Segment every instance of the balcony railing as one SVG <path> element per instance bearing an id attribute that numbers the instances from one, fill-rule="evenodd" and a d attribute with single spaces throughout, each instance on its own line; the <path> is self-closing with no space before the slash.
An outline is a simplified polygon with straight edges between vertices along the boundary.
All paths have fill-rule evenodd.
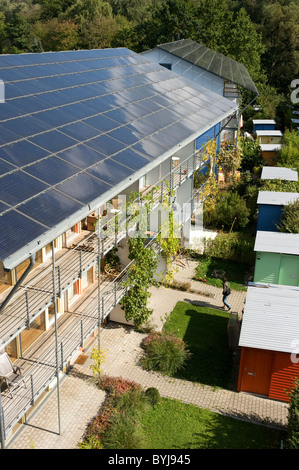
<path id="1" fill-rule="evenodd" d="M 58 298 L 85 272 L 96 264 L 99 250 L 102 257 L 107 253 L 128 234 L 128 228 L 134 217 L 134 213 L 126 217 L 118 214 L 109 220 L 100 220 L 100 245 L 96 234 L 92 233 L 74 248 L 65 250 L 57 256 L 56 264 L 57 268 L 55 280 Z M 26 328 L 30 327 L 30 323 L 53 303 L 53 296 L 52 265 L 50 264 L 42 272 L 35 276 L 20 289 L 3 311 L 0 317 L 0 336 L 2 343 L 0 347 L 3 347 Z M 202 152 L 198 151 L 190 156 L 160 180 L 132 203 L 144 207 L 150 201 L 152 210 L 164 200 L 170 190 L 175 190 L 195 171 L 203 164 Z"/>
<path id="2" fill-rule="evenodd" d="M 132 261 L 113 281 L 100 289 L 100 295 L 90 296 L 83 305 L 81 314 L 65 313 L 59 321 L 59 328 L 58 351 L 56 349 L 53 330 L 45 332 L 51 345 L 43 352 L 39 351 L 38 358 L 28 350 L 23 358 L 18 360 L 17 364 L 25 368 L 24 378 L 26 387 L 15 387 L 10 390 L 11 394 L 4 394 L 2 398 L 3 422 L 6 437 L 11 431 L 13 427 L 31 407 L 56 377 L 57 369 L 62 370 L 77 351 L 104 320 L 127 292 L 126 283 Z M 20 314 L 17 318 L 18 324 L 25 328 L 38 316 L 45 307 L 53 302 L 52 266 L 49 266 L 44 272 L 40 274 L 24 287 L 25 292 L 15 300 L 13 304 L 4 310 L 3 316 L 8 329 L 12 323 L 16 324 L 15 315 Z M 56 262 L 57 267 L 55 275 L 56 291 L 59 296 L 85 271 L 97 262 L 98 256 L 98 236 L 93 232 L 88 238 L 84 240 L 76 247 L 57 257 Z M 156 205 L 168 194 L 170 188 L 166 186 L 164 179 L 157 183 L 161 194 L 155 189 Z M 185 211 L 185 206 L 175 216 L 181 225 L 191 217 L 192 210 Z M 173 189 L 175 189 L 176 180 L 181 184 L 190 174 L 191 170 L 189 166 L 189 173 L 184 171 L 180 176 L 178 168 L 173 178 Z M 151 235 L 151 239 L 147 242 L 147 246 L 153 246 L 156 252 L 160 250 L 155 244 L 158 233 Z M 202 188 L 196 191 L 199 201 Z M 189 165 L 188 162 L 184 162 L 187 170 Z M 189 201 L 190 205 L 194 200 L 193 196 Z M 56 358 L 57 353 L 59 358 L 59 365 Z"/>

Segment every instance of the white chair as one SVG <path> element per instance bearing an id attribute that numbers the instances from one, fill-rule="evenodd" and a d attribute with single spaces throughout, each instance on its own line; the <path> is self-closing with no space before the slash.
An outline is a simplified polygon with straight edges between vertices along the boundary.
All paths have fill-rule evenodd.
<path id="1" fill-rule="evenodd" d="M 7 353 L 3 353 L 0 357 L 0 388 L 3 382 L 5 382 L 12 399 L 13 397 L 10 388 L 16 386 L 22 386 L 27 389 L 23 375 L 21 373 L 21 368 L 18 366 L 14 366 L 11 361 Z"/>

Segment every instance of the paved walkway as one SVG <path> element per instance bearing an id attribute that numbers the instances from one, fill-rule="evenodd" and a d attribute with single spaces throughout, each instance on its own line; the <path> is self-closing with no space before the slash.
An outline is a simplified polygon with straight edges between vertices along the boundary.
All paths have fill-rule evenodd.
<path id="1" fill-rule="evenodd" d="M 107 361 L 103 366 L 103 372 L 113 376 L 120 376 L 134 381 L 140 384 L 145 388 L 152 386 L 158 388 L 162 396 L 173 398 L 237 418 L 281 428 L 285 427 L 287 423 L 288 404 L 282 402 L 274 401 L 244 393 L 240 393 L 191 383 L 187 381 L 164 377 L 156 373 L 144 371 L 138 364 L 138 360 L 142 353 L 140 345 L 142 340 L 146 335 L 138 333 L 131 328 L 110 322 L 101 332 L 101 346 L 107 355 Z M 75 365 L 72 371 L 64 380 L 60 388 L 61 416 L 61 435 L 58 434 L 57 394 L 55 390 L 48 400 L 36 414 L 31 417 L 18 436 L 9 445 L 9 449 L 25 449 L 29 448 L 48 449 L 74 449 L 82 438 L 87 424 L 96 414 L 103 402 L 105 394 L 93 384 L 89 357 L 84 365 Z M 157 328 L 161 327 L 166 315 L 171 312 L 178 301 L 186 301 L 214 307 L 218 307 L 222 305 L 221 289 L 215 288 L 196 281 L 191 281 L 196 263 L 189 261 L 176 275 L 177 279 L 190 281 L 194 289 L 200 290 L 201 294 L 195 293 L 190 293 L 162 288 L 151 288 L 150 307 L 154 308 L 153 321 Z M 234 311 L 241 315 L 243 309 L 246 292 L 233 292 L 230 297 L 230 302 Z M 84 353 L 89 355 L 90 350 Z"/>

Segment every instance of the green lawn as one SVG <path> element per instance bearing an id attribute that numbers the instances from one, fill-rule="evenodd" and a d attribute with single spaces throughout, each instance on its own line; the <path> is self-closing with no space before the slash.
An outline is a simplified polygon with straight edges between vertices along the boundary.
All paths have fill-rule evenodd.
<path id="1" fill-rule="evenodd" d="M 284 436 L 283 432 L 258 425 L 238 420 L 205 410 L 198 407 L 180 402 L 176 400 L 162 399 L 160 403 L 149 409 L 142 417 L 142 422 L 144 433 L 146 437 L 146 448 L 151 449 L 279 449 L 280 443 Z"/>
<path id="2" fill-rule="evenodd" d="M 221 272 L 225 272 L 228 280 L 232 289 L 240 291 L 245 291 L 246 287 L 244 283 L 245 274 L 250 270 L 250 266 L 244 263 L 221 259 L 215 258 L 202 257 L 199 261 L 199 263 L 196 269 L 196 273 L 195 278 L 201 279 L 204 278 L 207 280 L 207 284 L 219 287 L 222 287 L 222 281 L 220 278 L 216 278 L 212 275 L 213 271 Z"/>
<path id="3" fill-rule="evenodd" d="M 191 358 L 187 362 L 185 368 L 179 371 L 175 376 L 183 379 L 223 388 L 227 388 L 230 375 L 232 354 L 228 347 L 227 329 L 228 317 L 228 313 L 223 311 L 211 308 L 196 306 L 186 302 L 178 302 L 174 309 L 168 318 L 164 326 L 165 333 L 174 333 L 186 342 L 192 354 Z"/>

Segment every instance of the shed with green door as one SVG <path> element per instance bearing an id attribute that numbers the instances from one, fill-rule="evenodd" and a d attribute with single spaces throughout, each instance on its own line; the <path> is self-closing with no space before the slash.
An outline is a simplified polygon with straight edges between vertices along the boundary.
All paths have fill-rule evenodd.
<path id="1" fill-rule="evenodd" d="M 254 282 L 292 286 L 299 286 L 299 234 L 257 231 L 254 250 L 256 253 L 256 257 L 254 275 Z"/>

